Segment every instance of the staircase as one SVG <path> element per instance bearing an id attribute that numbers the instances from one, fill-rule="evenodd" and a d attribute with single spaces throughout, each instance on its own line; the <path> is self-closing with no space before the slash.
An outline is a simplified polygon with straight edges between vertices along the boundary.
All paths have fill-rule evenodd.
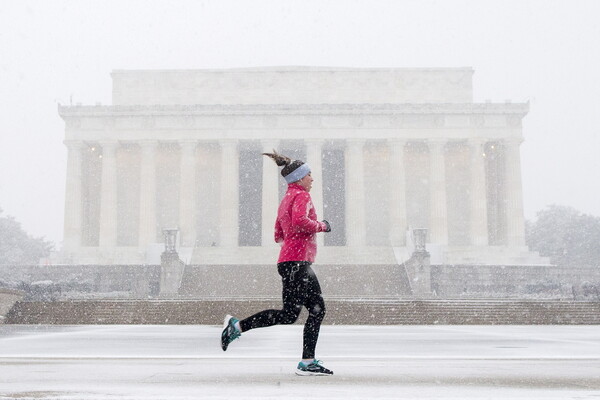
<path id="1" fill-rule="evenodd" d="M 561 300 L 421 300 L 375 299 L 352 300 L 344 299 L 326 299 L 327 313 L 323 324 L 408 325 L 451 324 L 475 325 L 534 324 L 600 324 L 600 302 Z M 272 298 L 257 299 L 151 300 L 78 300 L 43 302 L 17 302 L 4 319 L 6 324 L 57 324 L 61 325 L 88 324 L 195 324 L 218 325 L 222 323 L 223 316 L 228 313 L 243 317 L 265 309 L 281 309 L 281 300 Z M 307 315 L 304 310 L 297 323 L 303 323 Z"/>

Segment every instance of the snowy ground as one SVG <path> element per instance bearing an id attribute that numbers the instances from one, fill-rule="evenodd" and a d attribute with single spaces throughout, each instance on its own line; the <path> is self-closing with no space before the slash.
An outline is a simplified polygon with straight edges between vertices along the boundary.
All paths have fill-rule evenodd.
<path id="1" fill-rule="evenodd" d="M 323 326 L 317 352 L 320 359 L 336 373 L 333 377 L 298 377 L 293 374 L 301 349 L 301 326 L 278 326 L 249 332 L 223 353 L 219 346 L 220 326 L 20 326 L 0 325 L 0 398 L 31 399 L 312 399 L 566 399 L 600 399 L 600 326 Z"/>

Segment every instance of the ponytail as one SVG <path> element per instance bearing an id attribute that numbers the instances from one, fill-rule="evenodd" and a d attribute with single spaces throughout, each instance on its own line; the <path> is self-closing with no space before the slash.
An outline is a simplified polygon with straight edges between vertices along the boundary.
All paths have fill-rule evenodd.
<path id="1" fill-rule="evenodd" d="M 273 153 L 261 153 L 264 155 L 269 157 L 273 159 L 278 166 L 283 166 L 284 167 L 281 172 L 281 174 L 284 178 L 290 174 L 304 164 L 304 162 L 300 160 L 293 160 L 286 156 L 280 154 L 275 150 L 273 150 Z M 302 177 L 306 175 L 305 173 Z"/>
<path id="2" fill-rule="evenodd" d="M 261 153 L 264 155 L 269 157 L 273 159 L 278 166 L 286 166 L 292 163 L 292 161 L 289 157 L 281 155 L 275 151 L 277 150 L 273 150 L 273 153 Z"/>

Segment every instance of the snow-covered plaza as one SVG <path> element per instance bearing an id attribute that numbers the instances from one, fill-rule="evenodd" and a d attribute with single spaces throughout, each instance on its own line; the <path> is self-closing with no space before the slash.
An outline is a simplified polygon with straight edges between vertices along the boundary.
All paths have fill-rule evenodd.
<path id="1" fill-rule="evenodd" d="M 220 326 L 41 326 L 1 325 L 0 330 L 0 398 L 27 399 L 263 399 L 271 398 L 296 399 L 381 399 L 600 399 L 600 326 L 323 326 L 317 350 L 318 357 L 336 373 L 331 377 L 299 377 L 293 373 L 301 351 L 302 325 L 280 326 L 247 332 L 224 353 L 219 346 Z"/>

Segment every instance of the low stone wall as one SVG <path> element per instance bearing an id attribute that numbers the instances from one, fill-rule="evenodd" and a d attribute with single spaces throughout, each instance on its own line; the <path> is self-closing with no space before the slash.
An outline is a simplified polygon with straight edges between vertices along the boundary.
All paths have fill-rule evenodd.
<path id="1" fill-rule="evenodd" d="M 25 300 L 55 300 L 63 298 L 115 297 L 136 298 L 146 298 L 158 295 L 160 287 L 160 265 L 62 265 L 40 266 L 16 266 L 0 265 L 0 286 L 23 290 L 25 294 Z"/>
<path id="2" fill-rule="evenodd" d="M 25 296 L 25 292 L 19 290 L 3 288 L 0 288 L 0 323 L 4 323 L 5 318 L 8 312 L 13 308 L 14 304 L 21 300 Z"/>
<path id="3" fill-rule="evenodd" d="M 557 299 L 600 300 L 600 268 L 583 268 L 551 266 L 510 266 L 438 265 L 431 267 L 431 282 L 432 292 L 439 298 L 552 298 Z"/>
<path id="4" fill-rule="evenodd" d="M 555 266 L 434 265 L 422 267 L 412 259 L 404 265 L 313 265 L 319 279 L 324 295 L 333 298 L 365 299 L 373 298 L 499 298 L 600 300 L 600 269 L 584 268 L 563 268 Z M 64 299 L 122 298 L 126 299 L 169 298 L 197 299 L 208 298 L 281 298 L 281 281 L 275 265 L 201 265 L 184 267 L 178 294 L 171 288 L 161 291 L 161 265 L 125 265 L 115 266 L 93 265 L 58 266 L 0 266 L 0 287 L 24 290 L 26 301 L 50 301 Z"/>

